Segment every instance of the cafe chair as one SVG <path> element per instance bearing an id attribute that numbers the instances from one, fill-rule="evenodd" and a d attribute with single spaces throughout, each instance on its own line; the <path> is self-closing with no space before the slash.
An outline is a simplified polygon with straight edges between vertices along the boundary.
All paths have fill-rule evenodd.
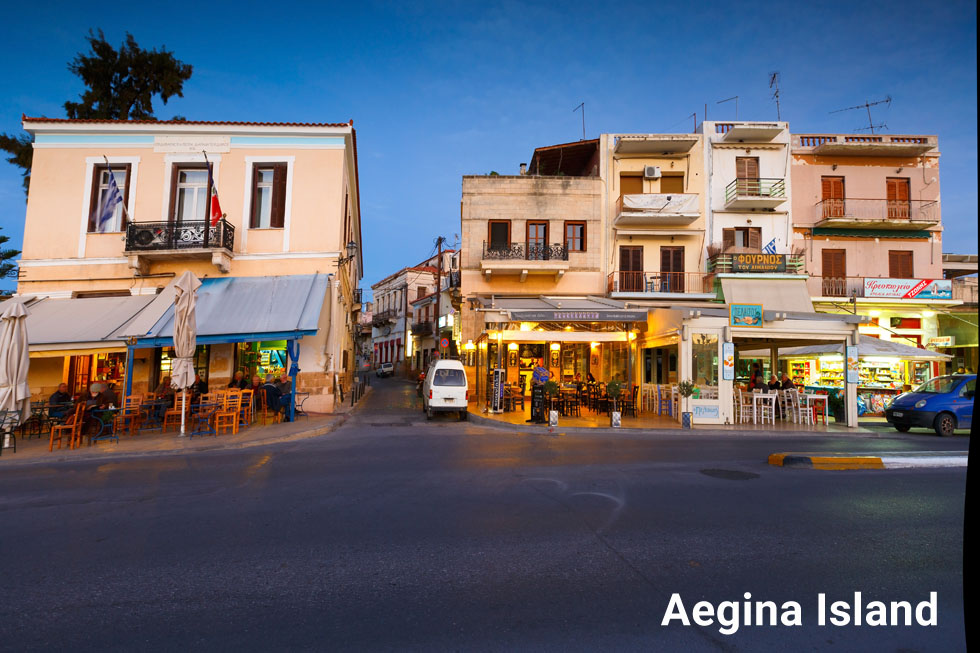
<path id="1" fill-rule="evenodd" d="M 620 402 L 622 414 L 630 414 L 634 417 L 637 417 L 637 395 L 639 387 L 633 384 L 631 392 L 624 398 Z"/>
<path id="2" fill-rule="evenodd" d="M 128 431 L 130 436 L 134 435 L 139 429 L 146 414 L 141 408 L 143 401 L 143 395 L 138 394 L 126 396 L 123 401 L 123 405 L 121 410 L 114 419 L 114 430 L 117 434 L 123 431 Z"/>
<path id="3" fill-rule="evenodd" d="M 253 407 L 254 393 L 252 389 L 241 390 L 240 422 L 240 426 L 247 427 L 251 425 L 253 420 Z"/>
<path id="4" fill-rule="evenodd" d="M 242 395 L 240 391 L 238 392 L 230 392 L 225 395 L 225 400 L 222 409 L 218 410 L 214 415 L 214 429 L 216 434 L 221 434 L 223 430 L 228 430 L 233 434 L 237 434 L 239 425 Z"/>
<path id="5" fill-rule="evenodd" d="M 174 406 L 165 411 L 162 432 L 167 432 L 170 422 L 173 421 L 175 430 L 179 428 L 181 420 L 181 404 L 182 400 L 181 393 L 176 393 L 174 399 Z M 189 408 L 192 402 L 192 398 L 189 395 L 186 399 L 186 406 L 189 413 Z"/>
<path id="6" fill-rule="evenodd" d="M 257 395 L 258 399 L 258 410 L 261 417 L 261 421 L 263 425 L 267 425 L 270 421 L 274 424 L 281 422 L 281 412 L 276 410 L 269 410 L 267 403 L 267 395 L 264 390 L 260 390 Z"/>
<path id="7" fill-rule="evenodd" d="M 85 406 L 83 402 L 79 402 L 75 408 L 74 413 L 62 424 L 52 426 L 49 445 L 49 452 L 53 451 L 54 442 L 58 441 L 58 448 L 61 449 L 62 438 L 68 438 L 68 446 L 71 450 L 76 447 L 76 439 L 81 444 L 81 430 L 85 410 Z"/>
<path id="8" fill-rule="evenodd" d="M 511 402 L 512 410 L 516 410 L 518 403 L 522 412 L 525 408 L 525 396 L 523 390 L 523 386 L 519 386 L 518 390 L 512 393 Z"/>

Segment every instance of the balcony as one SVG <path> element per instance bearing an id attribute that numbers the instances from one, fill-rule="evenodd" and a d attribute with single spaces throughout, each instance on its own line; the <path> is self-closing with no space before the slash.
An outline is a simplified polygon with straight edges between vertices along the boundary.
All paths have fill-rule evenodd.
<path id="1" fill-rule="evenodd" d="M 877 229 L 884 228 L 896 230 L 919 230 L 938 225 L 941 221 L 938 201 L 928 200 L 847 199 L 825 199 L 815 204 L 814 213 L 814 227 L 858 228 Z"/>
<path id="2" fill-rule="evenodd" d="M 395 309 L 388 309 L 374 313 L 372 316 L 372 327 L 382 327 L 387 325 L 391 322 L 397 321 L 398 313 Z"/>
<path id="3" fill-rule="evenodd" d="M 352 301 L 355 305 L 359 305 L 363 303 L 363 293 L 361 288 L 357 288 L 353 290 L 352 297 Z"/>
<path id="4" fill-rule="evenodd" d="M 609 274 L 607 280 L 607 293 L 614 298 L 669 298 L 684 295 L 691 299 L 714 299 L 713 283 L 702 273 L 696 272 L 616 271 Z"/>
<path id="5" fill-rule="evenodd" d="M 936 136 L 912 135 L 864 135 L 802 134 L 793 136 L 793 152 L 808 153 L 823 156 L 869 156 L 892 157 L 911 157 L 920 156 L 938 148 Z"/>
<path id="6" fill-rule="evenodd" d="M 424 336 L 433 334 L 433 321 L 425 321 L 423 322 L 416 322 L 411 325 L 411 332 L 413 336 Z"/>
<path id="7" fill-rule="evenodd" d="M 778 123 L 747 122 L 739 123 L 717 123 L 715 127 L 716 133 L 723 134 L 722 140 L 726 142 L 739 142 L 762 143 L 770 142 L 784 131 L 784 127 Z"/>
<path id="8" fill-rule="evenodd" d="M 739 178 L 734 180 L 726 187 L 725 196 L 725 209 L 774 209 L 786 201 L 785 182 L 784 178 Z"/>
<path id="9" fill-rule="evenodd" d="M 699 196 L 694 193 L 673 193 L 671 194 L 630 194 L 621 196 L 617 202 L 615 225 L 618 229 L 655 229 L 659 227 L 678 226 L 688 226 L 700 217 Z"/>
<path id="10" fill-rule="evenodd" d="M 614 150 L 616 154 L 633 154 L 662 155 L 684 153 L 689 152 L 698 142 L 699 136 L 695 134 L 629 134 L 629 135 L 616 136 Z"/>
<path id="11" fill-rule="evenodd" d="M 224 273 L 229 272 L 234 250 L 235 227 L 223 219 L 211 227 L 206 221 L 166 222 L 132 222 L 127 225 L 124 253 L 128 256 L 130 266 L 140 274 L 147 274 L 150 261 L 210 258 L 212 263 Z"/>
<path id="12" fill-rule="evenodd" d="M 767 254 L 760 251 L 728 251 L 709 256 L 707 263 L 707 270 L 708 274 L 729 273 L 752 273 L 803 274 L 805 270 L 805 261 L 803 255 L 787 254 Z"/>
<path id="13" fill-rule="evenodd" d="M 513 243 L 509 245 L 492 245 L 484 241 L 481 269 L 488 280 L 494 275 L 519 275 L 521 283 L 525 281 L 528 275 L 554 275 L 557 282 L 569 268 L 567 247 L 563 244 L 548 244 L 534 242 L 522 243 Z"/>

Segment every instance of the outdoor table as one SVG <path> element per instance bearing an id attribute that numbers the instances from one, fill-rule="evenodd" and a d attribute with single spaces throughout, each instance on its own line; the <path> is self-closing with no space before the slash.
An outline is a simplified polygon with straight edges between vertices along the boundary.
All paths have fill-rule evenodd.
<path id="1" fill-rule="evenodd" d="M 31 416 L 20 425 L 20 432 L 22 437 L 26 435 L 29 439 L 33 435 L 43 436 L 44 423 L 48 421 L 48 407 L 45 401 L 31 402 Z"/>
<path id="2" fill-rule="evenodd" d="M 89 444 L 102 440 L 115 440 L 118 444 L 118 436 L 115 432 L 114 426 L 115 416 L 120 412 L 121 408 L 93 408 L 89 412 L 99 423 L 99 431 L 93 436 L 89 436 Z"/>
<path id="3" fill-rule="evenodd" d="M 172 405 L 172 399 L 154 399 L 141 403 L 140 408 L 147 416 L 146 421 L 140 426 L 140 430 L 162 429 L 162 414 L 168 406 Z"/>
<path id="4" fill-rule="evenodd" d="M 775 411 L 775 400 L 777 395 L 773 393 L 753 392 L 751 393 L 753 405 L 753 424 L 758 423 L 759 406 L 758 403 L 761 400 L 772 403 L 774 411 Z"/>
<path id="5" fill-rule="evenodd" d="M 825 394 L 816 394 L 806 393 L 802 395 L 806 405 L 806 410 L 811 410 L 815 404 L 822 402 L 822 411 L 824 415 L 824 421 L 827 422 L 829 396 Z"/>
<path id="6" fill-rule="evenodd" d="M 191 404 L 191 419 L 195 422 L 196 426 L 188 434 L 192 439 L 194 435 L 217 435 L 211 423 L 211 419 L 213 415 L 221 405 L 217 402 L 209 402 L 205 403 Z"/>
<path id="7" fill-rule="evenodd" d="M 310 394 L 309 392 L 296 392 L 296 399 L 295 414 L 297 417 L 302 416 L 308 417 L 308 415 L 303 408 L 305 401 L 309 398 Z"/>
<path id="8" fill-rule="evenodd" d="M 0 454 L 2 454 L 4 448 L 12 448 L 16 454 L 16 437 L 14 433 L 19 416 L 17 411 L 0 410 Z M 9 447 L 7 441 L 9 435 Z"/>

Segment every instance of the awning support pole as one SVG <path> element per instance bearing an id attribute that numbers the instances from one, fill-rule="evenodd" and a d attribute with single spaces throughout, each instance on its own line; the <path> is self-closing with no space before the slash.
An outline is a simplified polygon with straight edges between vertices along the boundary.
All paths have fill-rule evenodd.
<path id="1" fill-rule="evenodd" d="M 133 346 L 127 346 L 126 378 L 125 387 L 125 396 L 130 396 L 132 394 L 133 372 L 134 350 Z"/>
<path id="2" fill-rule="evenodd" d="M 290 422 L 294 422 L 295 416 L 296 392 L 296 374 L 291 375 L 291 389 L 289 407 L 288 413 Z M 293 355 L 295 344 L 295 340 L 287 340 L 287 356 L 298 368 L 298 355 L 294 360 Z"/>

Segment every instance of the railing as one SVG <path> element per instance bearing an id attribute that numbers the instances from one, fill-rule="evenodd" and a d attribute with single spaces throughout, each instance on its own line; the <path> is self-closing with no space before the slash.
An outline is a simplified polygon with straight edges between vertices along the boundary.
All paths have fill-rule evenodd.
<path id="1" fill-rule="evenodd" d="M 446 273 L 445 272 L 446 280 L 444 284 L 444 289 L 459 288 L 461 284 L 461 270 L 452 270 Z"/>
<path id="2" fill-rule="evenodd" d="M 624 271 L 616 271 L 608 274 L 607 285 L 607 292 L 612 293 L 617 292 L 650 293 L 658 292 L 665 293 L 702 293 L 711 291 L 711 284 L 705 280 L 705 274 L 696 272 Z"/>
<path id="3" fill-rule="evenodd" d="M 800 136 L 800 145 L 803 147 L 815 147 L 828 142 L 836 142 L 836 135 L 810 135 L 808 136 Z"/>
<path id="4" fill-rule="evenodd" d="M 760 250 L 750 250 L 746 248 L 742 248 L 737 252 L 730 251 L 709 256 L 706 267 L 708 274 L 725 273 L 733 273 L 733 259 L 735 255 L 742 253 L 751 253 L 760 254 L 765 253 Z M 779 273 L 797 274 L 801 274 L 805 272 L 805 260 L 803 255 L 791 254 L 785 255 L 785 272 Z"/>
<path id="5" fill-rule="evenodd" d="M 484 241 L 483 246 L 483 260 L 568 260 L 568 252 L 565 244 L 556 244 L 548 245 L 544 243 L 529 242 L 525 243 L 515 243 L 505 246 L 491 245 Z"/>
<path id="6" fill-rule="evenodd" d="M 372 314 L 372 326 L 377 327 L 385 325 L 392 319 L 397 317 L 397 311 L 394 309 L 388 309 Z"/>
<path id="7" fill-rule="evenodd" d="M 978 304 L 978 285 L 976 277 L 961 278 L 953 279 L 952 284 L 952 298 L 956 300 L 960 300 L 967 304 Z"/>
<path id="8" fill-rule="evenodd" d="M 411 325 L 411 331 L 412 335 L 431 335 L 433 332 L 433 325 L 432 321 L 426 321 L 424 322 L 416 322 Z"/>
<path id="9" fill-rule="evenodd" d="M 808 282 L 810 293 L 815 296 L 848 298 L 852 297 L 864 297 L 864 277 L 845 277 L 811 276 Z"/>
<path id="10" fill-rule="evenodd" d="M 222 219 L 215 225 L 209 226 L 209 221 L 160 222 L 132 222 L 127 225 L 125 251 L 135 252 L 161 250 L 211 249 L 222 248 L 233 252 L 235 229 L 233 225 Z"/>
<path id="11" fill-rule="evenodd" d="M 734 125 L 733 123 L 716 123 L 715 127 L 716 133 L 722 134 L 726 133 L 732 129 Z"/>
<path id="12" fill-rule="evenodd" d="M 898 200 L 876 199 L 825 199 L 815 204 L 815 217 L 816 221 L 835 218 L 851 218 L 859 220 L 879 221 L 896 220 L 925 221 L 938 221 L 938 202 L 933 200 Z"/>
<path id="13" fill-rule="evenodd" d="M 362 304 L 362 288 L 357 288 L 353 290 L 352 299 L 353 304 Z"/>
<path id="14" fill-rule="evenodd" d="M 727 203 L 739 197 L 752 197 L 785 199 L 785 181 L 781 178 L 736 178 L 726 188 L 725 199 Z"/>

